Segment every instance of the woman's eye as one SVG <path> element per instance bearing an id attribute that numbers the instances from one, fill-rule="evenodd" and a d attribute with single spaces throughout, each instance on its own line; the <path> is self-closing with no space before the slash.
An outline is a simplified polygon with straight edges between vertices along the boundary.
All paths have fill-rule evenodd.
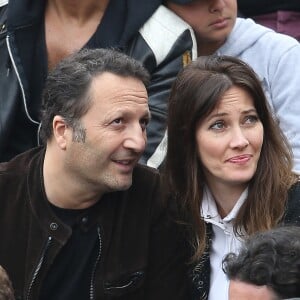
<path id="1" fill-rule="evenodd" d="M 249 115 L 251 116 L 247 116 L 245 120 L 245 123 L 248 124 L 256 123 L 259 119 L 258 116 L 254 115 Z"/>
<path id="2" fill-rule="evenodd" d="M 222 121 L 218 121 L 216 122 L 209 127 L 210 129 L 219 130 L 223 129 L 225 126 L 224 122 Z"/>

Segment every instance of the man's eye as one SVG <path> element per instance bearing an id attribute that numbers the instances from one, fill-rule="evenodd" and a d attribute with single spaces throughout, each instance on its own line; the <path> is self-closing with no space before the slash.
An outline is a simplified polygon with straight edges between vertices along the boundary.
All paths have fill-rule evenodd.
<path id="1" fill-rule="evenodd" d="M 141 126 L 143 130 L 146 129 L 147 126 L 149 122 L 149 119 L 142 119 L 140 122 Z"/>
<path id="2" fill-rule="evenodd" d="M 117 124 L 121 124 L 122 123 L 122 119 L 120 118 L 118 118 L 114 120 L 113 119 L 112 123 Z"/>

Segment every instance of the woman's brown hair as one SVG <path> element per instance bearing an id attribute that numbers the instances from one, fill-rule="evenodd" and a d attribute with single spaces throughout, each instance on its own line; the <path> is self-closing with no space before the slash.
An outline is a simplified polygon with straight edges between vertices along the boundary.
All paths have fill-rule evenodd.
<path id="1" fill-rule="evenodd" d="M 284 214 L 288 191 L 291 186 L 296 180 L 296 176 L 292 172 L 292 153 L 287 141 L 270 110 L 260 81 L 254 72 L 247 64 L 236 58 L 225 56 L 210 56 L 199 58 L 190 64 L 181 71 L 173 85 L 169 101 L 168 124 L 168 135 L 167 154 L 164 167 L 164 177 L 168 190 L 180 213 L 179 221 L 186 225 L 190 243 L 194 247 L 192 261 L 197 260 L 203 253 L 205 249 L 205 224 L 201 216 L 201 206 L 205 179 L 202 166 L 198 155 L 195 134 L 197 124 L 202 120 L 215 108 L 223 94 L 234 85 L 247 91 L 253 99 L 255 108 L 264 128 L 264 138 L 257 169 L 248 186 L 248 196 L 244 204 L 241 208 L 234 223 L 235 232 L 239 234 L 242 227 L 249 236 L 256 232 L 272 228 L 281 220 Z"/>

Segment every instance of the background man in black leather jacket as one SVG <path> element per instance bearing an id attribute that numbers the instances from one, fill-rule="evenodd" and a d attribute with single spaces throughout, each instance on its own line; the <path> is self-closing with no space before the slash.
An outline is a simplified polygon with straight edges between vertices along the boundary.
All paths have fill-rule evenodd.
<path id="1" fill-rule="evenodd" d="M 37 145 L 40 119 L 41 94 L 47 74 L 61 59 L 82 48 L 118 48 L 130 56 L 142 62 L 152 76 L 148 88 L 149 104 L 152 117 L 147 131 L 148 143 L 140 162 L 146 163 L 155 151 L 163 136 L 166 128 L 167 101 L 170 87 L 178 72 L 191 57 L 192 41 L 192 32 L 189 26 L 163 6 L 160 6 L 161 0 L 142 1 L 138 0 L 88 0 L 84 1 L 56 0 L 39 1 L 23 0 L 10 1 L 4 0 L 0 3 L 0 153 L 0 161 L 6 161 L 18 154 Z"/>

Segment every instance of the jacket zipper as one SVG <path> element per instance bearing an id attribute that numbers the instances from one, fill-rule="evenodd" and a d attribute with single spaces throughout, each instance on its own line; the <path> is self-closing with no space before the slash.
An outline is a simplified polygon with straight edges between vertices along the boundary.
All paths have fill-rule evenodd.
<path id="1" fill-rule="evenodd" d="M 140 279 L 142 275 L 143 277 L 143 272 L 139 271 L 133 273 L 128 280 L 128 282 L 127 282 L 122 285 L 111 285 L 111 283 L 108 287 L 108 284 L 105 288 L 105 290 L 109 291 L 112 290 L 118 290 L 125 289 L 129 287 L 139 280 L 139 277 Z"/>
<path id="2" fill-rule="evenodd" d="M 26 299 L 29 300 L 30 298 L 31 291 L 34 283 L 37 277 L 43 263 L 45 256 L 46 253 L 52 241 L 52 237 L 50 236 L 47 241 L 45 246 L 42 252 L 41 258 L 40 259 L 37 265 L 33 274 L 32 280 L 31 280 L 27 294 L 27 295 Z"/>
<path id="3" fill-rule="evenodd" d="M 99 246 L 97 258 L 93 268 L 92 273 L 90 287 L 90 300 L 94 300 L 95 298 L 95 285 L 94 287 L 95 277 L 96 269 L 101 257 L 102 251 L 102 240 L 100 228 L 98 225 L 97 230 L 98 238 L 99 242 Z"/>
<path id="4" fill-rule="evenodd" d="M 8 50 L 9 55 L 14 69 L 16 73 L 19 84 L 21 91 L 24 107 L 27 118 L 33 123 L 38 125 L 41 123 L 37 121 L 35 121 L 30 115 L 27 106 L 27 102 L 26 98 L 23 84 L 14 59 L 11 49 L 10 41 L 10 36 L 9 33 L 6 37 L 6 42 Z M 37 138 L 38 139 L 37 143 L 39 144 L 39 139 Z"/>

